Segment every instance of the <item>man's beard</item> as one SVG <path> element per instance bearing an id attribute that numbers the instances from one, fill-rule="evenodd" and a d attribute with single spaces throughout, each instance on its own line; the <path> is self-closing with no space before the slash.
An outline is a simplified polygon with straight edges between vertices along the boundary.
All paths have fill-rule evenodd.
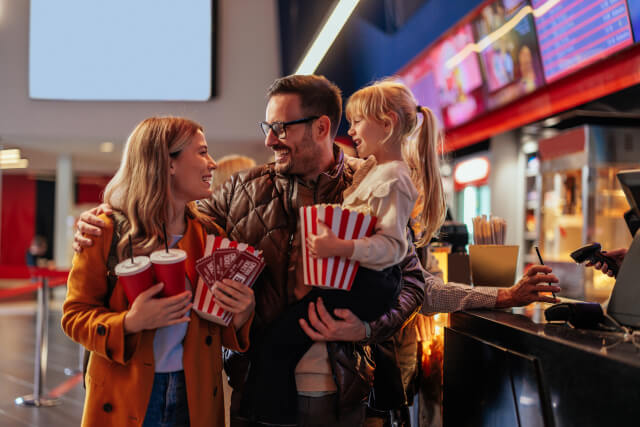
<path id="1" fill-rule="evenodd" d="M 288 151 L 287 155 L 287 159 L 286 162 L 278 162 L 276 154 L 275 165 L 275 171 L 280 174 L 288 174 L 291 170 L 293 166 L 293 162 L 292 151 L 289 147 L 284 149 Z"/>
<path id="2" fill-rule="evenodd" d="M 306 175 L 309 171 L 313 170 L 313 163 L 318 157 L 313 148 L 315 147 L 314 142 L 311 137 L 311 133 L 309 129 L 305 133 L 303 139 L 297 147 L 282 147 L 288 151 L 287 157 L 287 161 L 283 163 L 279 163 L 276 156 L 275 171 L 280 174 L 302 175 Z M 294 151 L 296 156 L 294 161 Z"/>
<path id="3" fill-rule="evenodd" d="M 283 174 L 288 174 L 290 171 L 292 167 L 292 163 L 293 162 L 289 161 L 286 163 L 275 163 L 275 169 L 276 173 Z"/>

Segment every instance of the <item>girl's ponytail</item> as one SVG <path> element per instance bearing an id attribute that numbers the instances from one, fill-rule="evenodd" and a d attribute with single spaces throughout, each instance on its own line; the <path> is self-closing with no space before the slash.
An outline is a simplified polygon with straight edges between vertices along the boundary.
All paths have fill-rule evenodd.
<path id="1" fill-rule="evenodd" d="M 409 151 L 407 159 L 412 171 L 412 178 L 418 189 L 420 195 L 418 201 L 419 206 L 417 219 L 420 227 L 423 231 L 423 235 L 416 244 L 418 247 L 427 245 L 437 232 L 445 219 L 446 211 L 446 204 L 439 164 L 439 144 L 443 141 L 436 116 L 429 108 L 422 106 L 417 106 L 417 112 L 423 113 L 423 119 L 417 141 L 409 145 L 414 146 Z"/>

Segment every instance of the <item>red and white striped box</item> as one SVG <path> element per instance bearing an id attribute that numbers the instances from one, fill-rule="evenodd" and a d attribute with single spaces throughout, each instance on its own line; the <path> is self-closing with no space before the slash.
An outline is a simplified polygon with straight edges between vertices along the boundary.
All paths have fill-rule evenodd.
<path id="1" fill-rule="evenodd" d="M 340 239 L 349 240 L 371 236 L 374 232 L 376 217 L 342 208 L 337 205 L 323 205 L 304 206 L 300 209 L 304 283 L 310 285 L 327 288 L 346 290 L 350 290 L 352 284 L 359 265 L 357 261 L 339 257 L 323 258 L 312 258 L 306 244 L 306 237 L 310 234 L 318 234 L 317 221 L 324 222 Z"/>
<path id="2" fill-rule="evenodd" d="M 193 304 L 193 308 L 199 316 L 212 322 L 220 324 L 227 327 L 232 320 L 233 314 L 226 311 L 218 305 L 212 292 L 204 282 L 202 277 L 199 274 Z M 235 248 L 241 251 L 246 251 L 261 256 L 259 251 L 252 247 L 244 243 L 239 243 L 220 236 L 208 235 L 205 246 L 204 257 L 211 255 L 217 248 Z"/>

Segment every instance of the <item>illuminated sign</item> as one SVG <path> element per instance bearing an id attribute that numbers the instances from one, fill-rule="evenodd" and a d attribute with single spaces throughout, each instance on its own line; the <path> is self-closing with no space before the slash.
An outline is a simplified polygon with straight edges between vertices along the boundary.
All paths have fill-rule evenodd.
<path id="1" fill-rule="evenodd" d="M 454 183 L 457 191 L 467 186 L 474 185 L 476 186 L 485 184 L 488 179 L 490 170 L 490 166 L 488 158 L 483 156 L 484 157 L 478 157 L 461 162 L 456 165 L 454 171 Z"/>

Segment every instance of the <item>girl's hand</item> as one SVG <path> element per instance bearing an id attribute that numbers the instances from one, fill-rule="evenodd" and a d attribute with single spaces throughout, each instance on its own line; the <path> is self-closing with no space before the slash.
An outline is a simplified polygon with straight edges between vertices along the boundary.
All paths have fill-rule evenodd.
<path id="1" fill-rule="evenodd" d="M 217 303 L 226 311 L 233 313 L 233 318 L 232 323 L 236 329 L 240 329 L 250 317 L 255 307 L 255 298 L 253 290 L 248 286 L 236 281 L 228 279 L 224 279 L 221 281 L 216 281 L 213 291 Z"/>
<path id="2" fill-rule="evenodd" d="M 338 238 L 328 226 L 318 220 L 318 234 L 316 235 L 311 234 L 307 237 L 306 242 L 308 248 L 311 254 L 314 258 L 324 258 L 336 256 L 350 258 L 353 253 L 353 242 Z"/>
<path id="3" fill-rule="evenodd" d="M 191 321 L 186 315 L 192 305 L 191 300 L 191 291 L 186 291 L 174 296 L 162 298 L 154 298 L 164 287 L 164 283 L 158 283 L 138 295 L 131 306 L 124 319 L 124 327 L 125 333 L 135 333 L 146 330 L 154 329 Z"/>

